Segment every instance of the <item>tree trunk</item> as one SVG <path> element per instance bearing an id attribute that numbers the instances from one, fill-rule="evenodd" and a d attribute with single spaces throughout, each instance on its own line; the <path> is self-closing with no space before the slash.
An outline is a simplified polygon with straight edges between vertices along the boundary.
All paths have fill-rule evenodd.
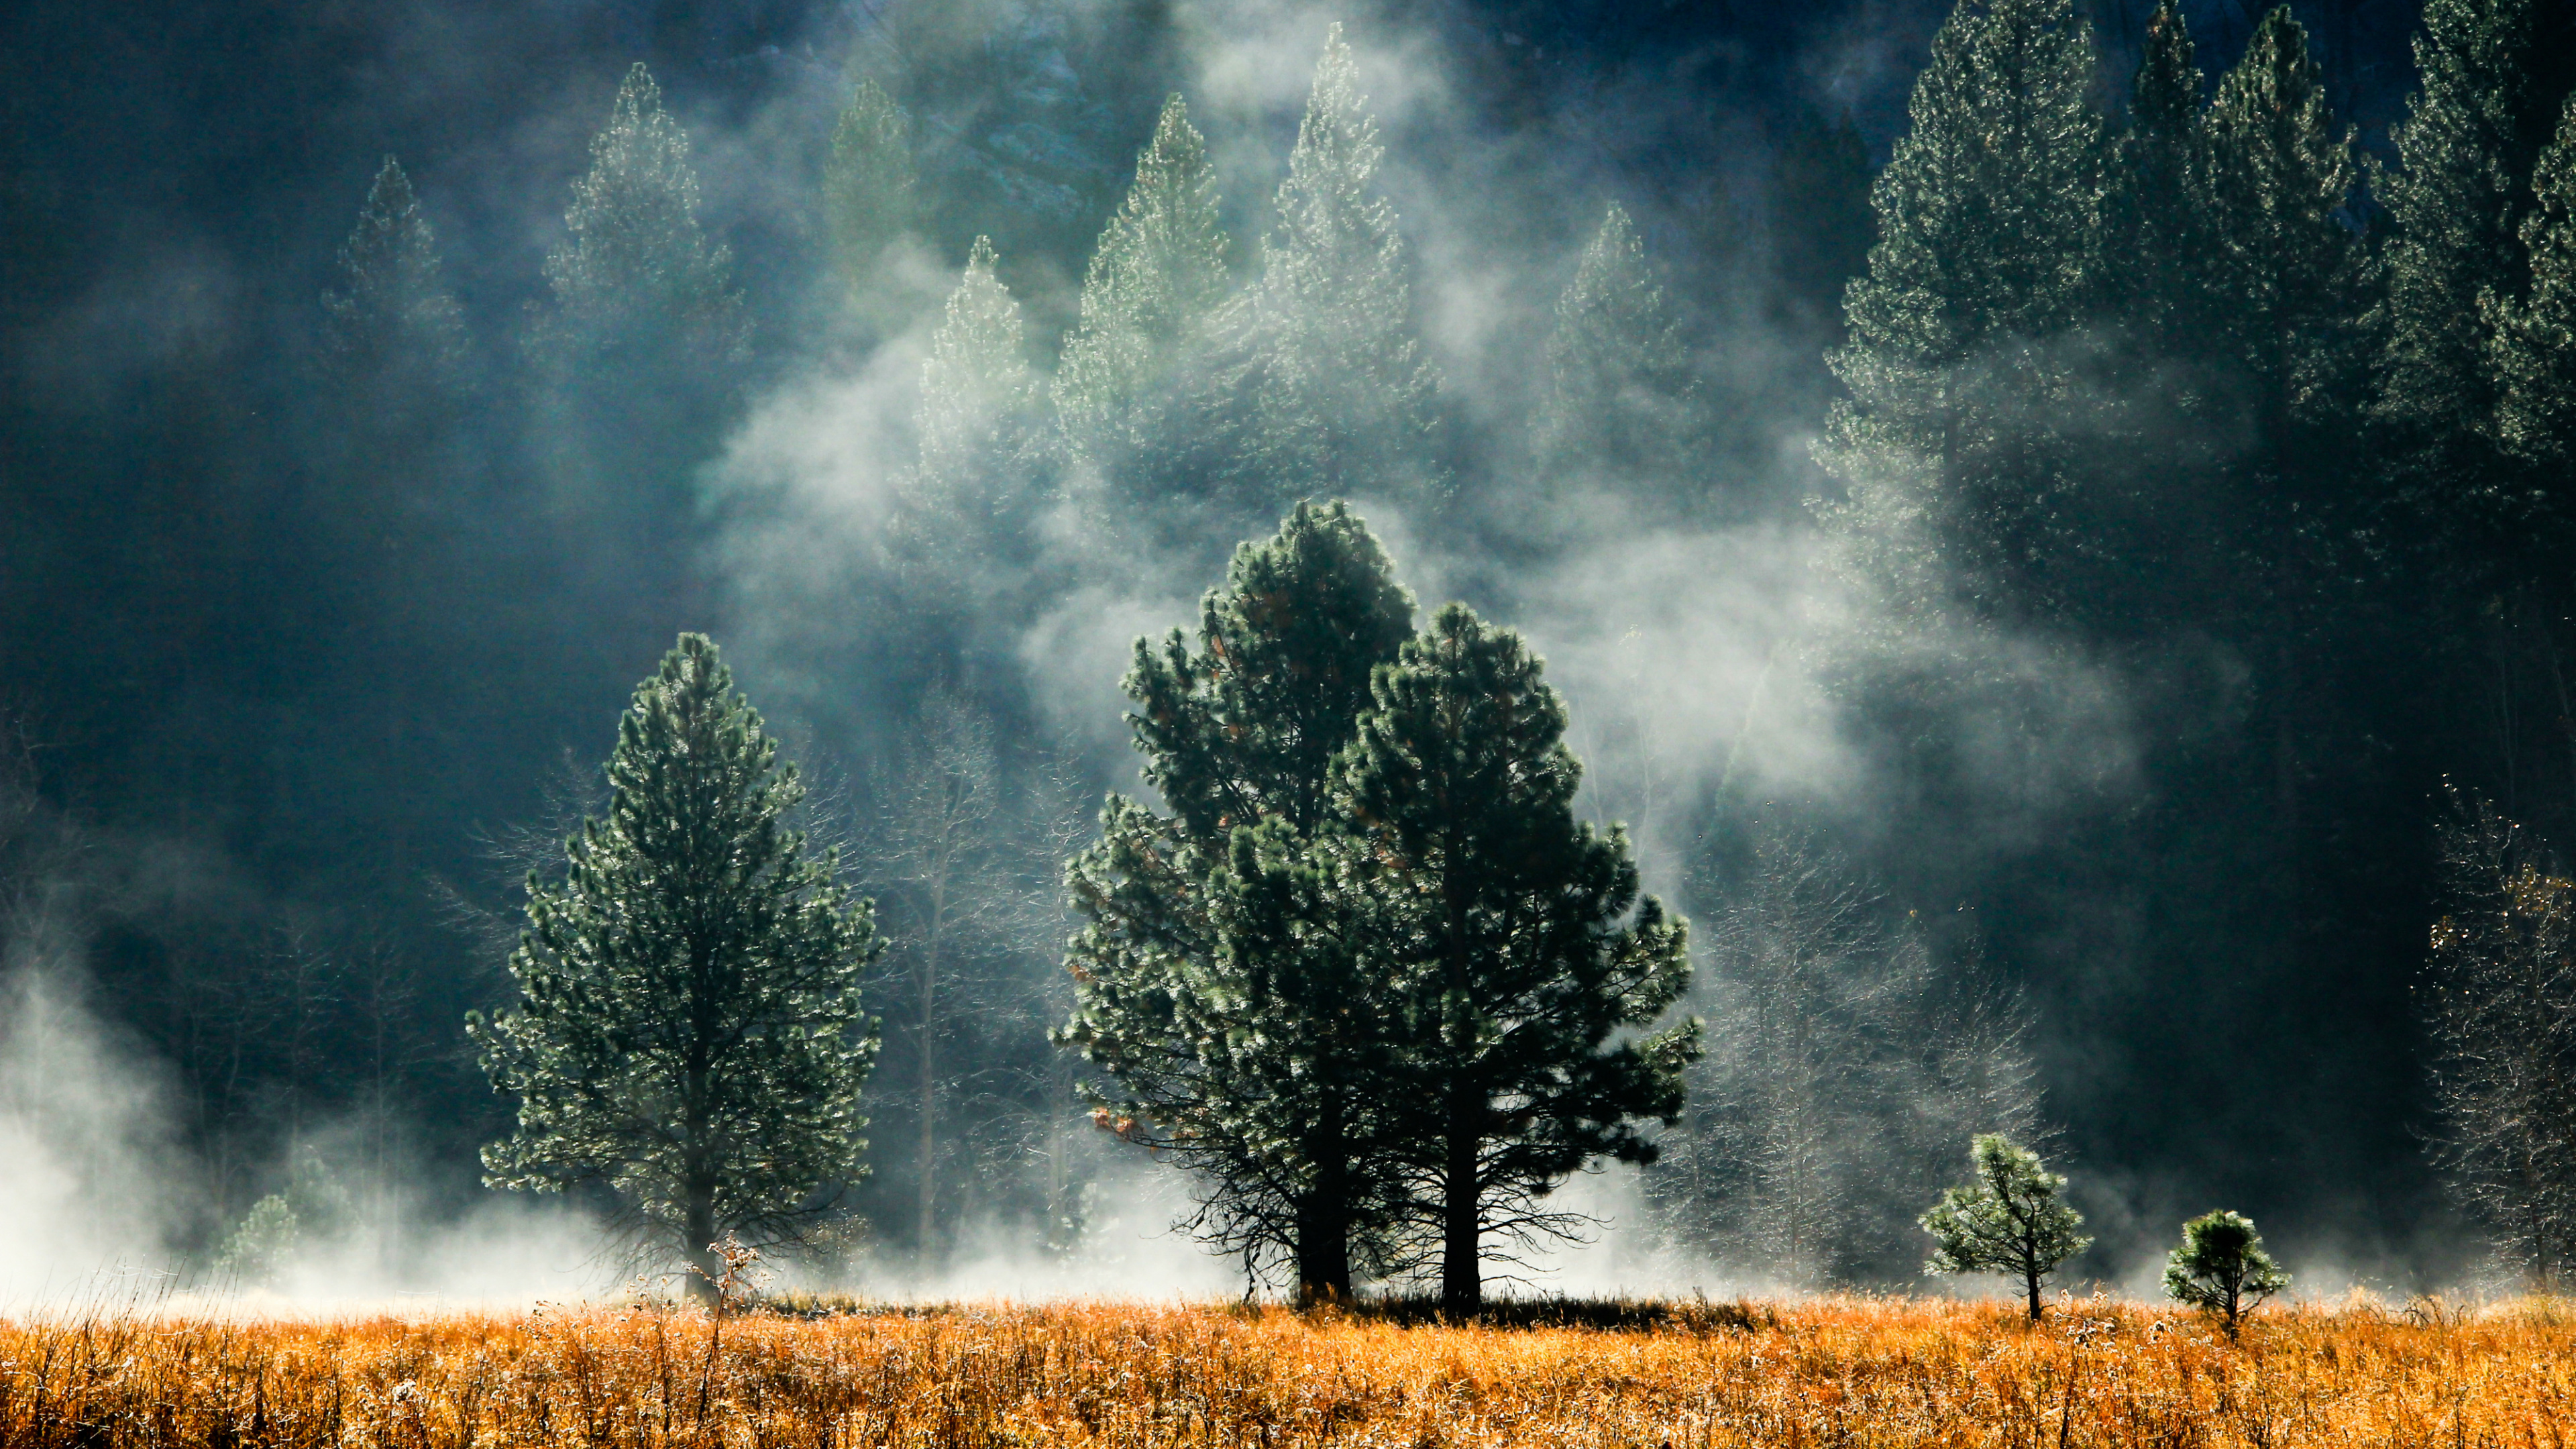
<path id="1" fill-rule="evenodd" d="M 2041 1273 L 2035 1255 L 2025 1263 L 2025 1273 L 2028 1315 L 2030 1320 L 2035 1323 L 2041 1320 L 2043 1312 L 2041 1293 Z"/>
<path id="2" fill-rule="evenodd" d="M 1347 1202 L 1334 1173 L 1299 1203 L 1296 1247 L 1299 1307 L 1309 1307 L 1331 1303 L 1348 1303 L 1352 1294 Z"/>
<path id="3" fill-rule="evenodd" d="M 694 1175 L 685 1188 L 684 1214 L 685 1257 L 693 1271 L 685 1276 L 688 1298 L 713 1310 L 720 1305 L 719 1279 L 724 1271 L 723 1259 L 712 1248 L 717 1236 L 713 1205 L 715 1183 L 710 1175 Z"/>
<path id="4" fill-rule="evenodd" d="M 1453 1104 L 1444 1176 L 1442 1302 L 1444 1311 L 1455 1314 L 1473 1313 L 1481 1308 L 1480 1256 L 1481 1196 L 1478 1169 L 1479 1134 L 1475 1111 L 1463 1100 Z"/>

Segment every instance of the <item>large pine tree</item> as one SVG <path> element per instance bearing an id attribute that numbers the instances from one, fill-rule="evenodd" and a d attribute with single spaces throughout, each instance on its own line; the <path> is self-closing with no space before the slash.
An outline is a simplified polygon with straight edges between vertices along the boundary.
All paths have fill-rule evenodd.
<path id="1" fill-rule="evenodd" d="M 1371 534 L 1344 506 L 1299 505 L 1272 540 L 1238 550 L 1224 587 L 1207 596 L 1195 650 L 1177 629 L 1156 649 L 1141 639 L 1125 688 L 1138 707 L 1130 717 L 1146 778 L 1170 813 L 1113 794 L 1101 815 L 1101 838 L 1068 865 L 1069 887 L 1083 926 L 1068 953 L 1079 1007 L 1063 1035 L 1107 1075 L 1091 1087 L 1105 1120 L 1201 1174 L 1203 1210 L 1194 1223 L 1204 1238 L 1244 1254 L 1250 1273 L 1285 1265 L 1303 1297 L 1345 1295 L 1391 1221 L 1391 1001 L 1357 973 L 1353 920 L 1322 909 L 1316 842 L 1327 826 L 1329 769 L 1370 702 L 1369 677 L 1411 634 L 1412 603 Z"/>
<path id="2" fill-rule="evenodd" d="M 2494 424 L 2495 438 L 2518 477 L 2499 486 L 2504 513 L 2545 552 L 2559 555 L 2576 508 L 2569 477 L 2576 472 L 2576 97 L 2570 98 L 2556 139 L 2537 163 L 2534 187 L 2536 204 L 2519 233 L 2530 262 L 2531 283 L 2523 301 L 2493 297 L 2493 371 L 2501 389 Z"/>
<path id="3" fill-rule="evenodd" d="M 510 962 L 518 1003 L 467 1023 L 495 1090 L 518 1101 L 515 1131 L 483 1152 L 489 1185 L 543 1192 L 603 1187 L 649 1247 L 691 1265 L 693 1294 L 707 1298 L 723 1266 L 710 1246 L 729 1233 L 755 1244 L 795 1239 L 862 1170 L 859 1098 L 877 1043 L 856 996 L 859 975 L 879 950 L 868 904 L 847 894 L 832 856 L 814 857 L 788 819 L 804 792 L 707 639 L 685 634 L 637 691 L 607 765 L 608 807 L 567 843 L 564 878 L 528 880 L 527 930 Z"/>
<path id="4" fill-rule="evenodd" d="M 1845 493 L 1822 511 L 1848 575 L 1904 619 L 2050 617 L 2070 612 L 2073 590 L 2056 567 L 2071 554 L 2070 525 L 2077 515 L 2076 393 L 2061 340 L 2082 318 L 2093 289 L 2099 235 L 2101 127 L 2086 98 L 2096 69 L 2093 39 L 2068 0 L 1963 0 L 1939 31 L 1910 103 L 1911 126 L 1872 189 L 1878 232 L 1868 271 L 1846 293 L 1850 340 L 1831 360 L 1852 395 L 1833 410 L 1822 455 Z"/>
<path id="5" fill-rule="evenodd" d="M 1633 224 L 1624 209 L 1614 204 L 1579 261 L 1575 276 L 1560 297 L 1547 353 L 1553 387 L 1537 425 L 1536 450 L 1542 485 L 1559 498 L 1591 486 L 1619 498 L 1649 517 L 1687 516 L 1704 503 L 1708 421 L 1699 383 Z"/>
<path id="6" fill-rule="evenodd" d="M 1336 776 L 1336 805 L 1349 821 L 1340 919 L 1365 923 L 1366 977 L 1400 983 L 1409 1120 L 1405 1148 L 1415 1187 L 1417 1222 L 1437 1247 L 1444 1307 L 1476 1309 L 1488 1234 L 1531 1240 L 1567 1226 L 1541 1202 L 1567 1176 L 1603 1155 L 1650 1162 L 1655 1149 L 1638 1131 L 1638 1119 L 1676 1120 L 1682 1105 L 1682 1070 L 1697 1050 L 1698 1022 L 1639 1038 L 1680 997 L 1690 978 L 1685 925 L 1640 892 L 1624 831 L 1599 834 L 1572 813 L 1581 768 L 1562 741 L 1566 710 L 1517 634 L 1484 626 L 1466 606 L 1451 604 L 1374 679 L 1372 707 Z"/>
<path id="7" fill-rule="evenodd" d="M 1134 475 L 1137 496 L 1152 497 L 1169 480 L 1162 464 L 1179 441 L 1170 434 L 1187 423 L 1175 395 L 1193 381 L 1184 375 L 1185 360 L 1202 356 L 1208 328 L 1227 298 L 1226 240 L 1218 214 L 1219 198 L 1202 136 L 1190 125 L 1183 99 L 1177 93 L 1167 99 L 1150 142 L 1138 157 L 1134 183 L 1100 238 L 1084 279 L 1078 325 L 1066 336 L 1053 392 L 1067 440 L 1077 458 L 1097 468 Z"/>
<path id="8" fill-rule="evenodd" d="M 1262 273 L 1244 317 L 1249 416 L 1235 465 L 1246 501 L 1272 508 L 1297 497 L 1359 496 L 1416 508 L 1437 503 L 1448 487 L 1433 429 L 1438 376 L 1414 331 L 1408 262 L 1393 207 L 1379 191 L 1375 175 L 1384 151 L 1360 93 L 1352 53 L 1336 24 L 1328 34 L 1288 170 L 1274 201 L 1275 223 L 1262 245 Z"/>
<path id="9" fill-rule="evenodd" d="M 2119 138 L 2105 199 L 2106 255 L 2120 260 L 2101 271 L 2112 311 L 2159 360 L 2185 358 L 2206 347 L 2213 309 L 2209 293 L 2208 166 L 2203 80 L 2185 15 L 2171 0 L 2161 0 L 2146 20 L 2141 59 L 2130 90 L 2127 128 Z"/>

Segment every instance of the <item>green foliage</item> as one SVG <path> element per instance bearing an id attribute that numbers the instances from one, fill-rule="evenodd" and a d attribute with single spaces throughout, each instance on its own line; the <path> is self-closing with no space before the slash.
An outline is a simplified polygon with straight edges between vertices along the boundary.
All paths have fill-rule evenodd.
<path id="1" fill-rule="evenodd" d="M 2100 228 L 2101 125 L 2086 101 L 2096 63 L 2092 37 L 2067 0 L 1965 0 L 1942 26 L 1910 102 L 1911 126 L 1872 188 L 1877 234 L 1868 271 L 1847 290 L 1849 341 L 1830 358 L 1851 396 L 1835 405 L 1820 455 L 1846 495 L 1819 508 L 1845 575 L 1905 618 L 1928 621 L 1953 612 L 1977 622 L 2012 613 L 2065 614 L 2070 590 L 2058 566 L 2084 552 L 2074 505 L 2082 418 L 2063 348 L 2053 343 L 2082 319 L 2093 285 Z"/>
<path id="2" fill-rule="evenodd" d="M 740 295 L 732 289 L 730 248 L 706 239 L 697 216 L 699 191 L 686 133 L 661 105 L 659 88 L 640 61 L 629 72 L 616 95 L 609 122 L 591 141 L 591 169 L 574 184 L 574 198 L 565 215 L 569 241 L 549 254 L 544 266 L 553 305 L 540 319 L 532 340 L 542 359 L 569 373 L 604 363 L 661 363 L 680 356 L 696 366 L 728 368 L 743 360 L 749 339 Z"/>
<path id="3" fill-rule="evenodd" d="M 323 350 L 337 376 L 398 370 L 417 384 L 451 388 L 463 387 L 468 359 L 460 307 L 444 284 L 436 241 L 407 176 L 395 158 L 388 155 L 373 182 L 357 222 L 337 257 L 338 285 L 323 294 Z"/>
<path id="4" fill-rule="evenodd" d="M 1971 1148 L 1976 1181 L 1969 1185 L 1950 1188 L 1919 1222 L 1937 1245 L 1924 1270 L 1933 1276 L 1992 1271 L 2022 1279 L 2031 1320 L 2042 1317 L 2041 1283 L 2067 1259 L 2086 1249 L 2093 1239 L 2080 1233 L 2083 1217 L 2059 1198 L 2067 1180 L 2047 1172 L 2037 1154 L 1993 1133 L 1975 1136 Z"/>
<path id="5" fill-rule="evenodd" d="M 1191 1225 L 1206 1240 L 1242 1253 L 1251 1274 L 1287 1265 L 1304 1295 L 1348 1295 L 1354 1261 L 1378 1250 L 1394 1190 L 1384 1144 L 1396 1102 L 1389 1083 L 1393 1004 L 1358 973 L 1357 923 L 1322 902 L 1336 886 L 1311 848 L 1325 829 L 1330 765 L 1369 703 L 1369 676 L 1411 633 L 1412 602 L 1365 525 L 1338 502 L 1322 509 L 1300 503 L 1273 540 L 1238 548 L 1224 587 L 1207 595 L 1195 650 L 1176 629 L 1158 652 L 1141 638 L 1124 688 L 1138 708 L 1129 716 L 1146 777 L 1171 814 L 1113 794 L 1102 811 L 1100 839 L 1067 864 L 1068 889 L 1083 926 L 1067 952 L 1078 1004 L 1060 1039 L 1079 1048 L 1108 1078 L 1088 1085 L 1103 1122 L 1200 1173 L 1203 1208 Z"/>
<path id="6" fill-rule="evenodd" d="M 2531 265 L 2529 295 L 2521 301 L 2489 293 L 2493 370 L 2501 392 L 2493 424 L 2503 452 L 2521 468 L 2525 487 L 2506 505 L 2516 522 L 2551 527 L 2553 543 L 2568 520 L 2567 477 L 2576 466 L 2576 96 L 2571 96 L 2555 140 L 2537 163 L 2534 187 L 2536 204 L 2518 232 Z"/>
<path id="7" fill-rule="evenodd" d="M 1138 159 L 1134 183 L 1102 234 L 1088 266 L 1080 301 L 1080 321 L 1065 340 L 1053 390 L 1058 413 L 1075 454 L 1101 467 L 1133 467 L 1171 445 L 1166 432 L 1178 425 L 1170 403 L 1183 384 L 1182 361 L 1204 346 L 1206 332 L 1227 297 L 1226 238 L 1218 217 L 1219 198 L 1202 136 L 1190 125 L 1181 96 L 1168 97 L 1151 140 Z"/>
<path id="8" fill-rule="evenodd" d="M 1451 604 L 1372 679 L 1373 704 L 1336 773 L 1336 803 L 1348 821 L 1338 915 L 1365 924 L 1371 978 L 1399 983 L 1406 1069 L 1407 1151 L 1424 1235 L 1438 1237 L 1444 1302 L 1462 1310 L 1479 1304 L 1483 1235 L 1541 1236 L 1566 1226 L 1536 1206 L 1565 1177 L 1600 1156 L 1653 1160 L 1637 1120 L 1675 1121 L 1683 1104 L 1682 1068 L 1697 1054 L 1698 1022 L 1638 1039 L 1679 997 L 1689 980 L 1686 925 L 1640 894 L 1624 831 L 1601 835 L 1572 813 L 1581 767 L 1563 741 L 1565 707 L 1517 633 L 1486 627 L 1466 606 Z"/>
<path id="9" fill-rule="evenodd" d="M 917 176 L 911 148 L 909 115 L 871 78 L 857 84 L 836 123 L 823 176 L 822 199 L 826 229 L 836 263 L 851 289 L 863 298 L 875 290 L 886 248 L 910 231 L 915 221 Z"/>
<path id="10" fill-rule="evenodd" d="M 1655 512 L 1694 505 L 1703 491 L 1709 425 L 1698 382 L 1629 216 L 1614 203 L 1582 257 L 1575 276 L 1556 304 L 1556 326 L 1546 349 L 1554 386 L 1538 425 L 1537 450 L 1543 485 L 1560 490 L 1584 478 L 1607 484 Z"/>
<path id="11" fill-rule="evenodd" d="M 705 637 L 687 633 L 637 691 L 606 769 L 611 792 L 604 818 L 587 821 L 566 846 L 567 875 L 559 882 L 528 881 L 527 930 L 510 961 L 519 1003 L 467 1024 L 495 1090 L 519 1100 L 516 1131 L 483 1150 L 488 1185 L 535 1192 L 604 1187 L 619 1199 L 623 1220 L 655 1248 L 677 1253 L 708 1275 L 718 1268 L 709 1246 L 726 1233 L 760 1244 L 794 1239 L 862 1169 L 859 1097 L 876 1045 L 855 993 L 860 973 L 879 951 L 868 906 L 837 882 L 837 856 L 809 857 L 803 836 L 785 823 L 804 791 Z"/>
<path id="12" fill-rule="evenodd" d="M 1409 270 L 1393 207 L 1377 190 L 1375 176 L 1383 150 L 1359 92 L 1352 54 L 1336 24 L 1328 34 L 1290 162 L 1274 204 L 1276 223 L 1262 245 L 1262 275 L 1250 299 L 1246 350 L 1252 420 L 1239 465 L 1249 472 L 1241 485 L 1269 507 L 1296 497 L 1363 496 L 1413 503 L 1435 502 L 1448 486 L 1434 449 L 1432 408 L 1439 378 L 1413 331 Z"/>
<path id="13" fill-rule="evenodd" d="M 2162 1281 L 2166 1294 L 2174 1300 L 2221 1316 L 2230 1339 L 2237 1336 L 2242 1316 L 2290 1284 L 2290 1276 L 2271 1260 L 2251 1219 L 2229 1210 L 2216 1210 L 2184 1223 L 2182 1244 L 2169 1257 Z"/>
<path id="14" fill-rule="evenodd" d="M 235 1287 L 269 1286 L 278 1280 L 294 1265 L 303 1247 L 302 1224 L 286 1194 L 279 1193 L 260 1198 L 224 1242 L 209 1265 L 214 1282 Z"/>
<path id="15" fill-rule="evenodd" d="M 997 256 L 988 238 L 979 236 L 933 340 L 922 374 L 921 400 L 916 418 L 920 450 L 918 486 L 930 511 L 963 510 L 968 516 L 987 517 L 1010 511 L 1008 492 L 1021 482 L 1035 440 L 1034 411 L 1039 385 L 1027 358 L 1020 306 L 997 276 Z"/>
<path id="16" fill-rule="evenodd" d="M 2128 129 L 2118 139 L 2105 202 L 2106 256 L 2119 259 L 2103 276 L 2114 308 L 2159 353 L 2187 355 L 2203 346 L 2216 309 L 2210 293 L 2209 161 L 2201 78 L 2185 16 L 2170 0 L 2161 0 L 2146 21 L 2141 60 L 2131 88 Z"/>

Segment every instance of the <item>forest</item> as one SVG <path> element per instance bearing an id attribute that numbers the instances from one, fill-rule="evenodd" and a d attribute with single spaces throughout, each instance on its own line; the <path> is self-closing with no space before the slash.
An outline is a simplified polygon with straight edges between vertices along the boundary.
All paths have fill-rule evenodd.
<path id="1" fill-rule="evenodd" d="M 1195 1291 L 1495 1291 L 1823 1290 L 1921 1281 L 1925 1215 L 1989 1133 L 2038 1150 L 2090 1225 L 2059 1276 L 2149 1291 L 2182 1219 L 2242 1209 L 2307 1288 L 2562 1284 L 2576 1246 L 2576 763 L 2567 479 L 2576 457 L 2576 10 L 2556 0 L 2236 7 L 2032 0 L 1697 16 L 1642 7 L 893 3 L 422 8 L 405 18 L 184 12 L 165 36 L 54 6 L 0 21 L 11 121 L 0 151 L 1 1121 L 30 1169 L 0 1191 L 12 1285 L 130 1262 L 246 1285 L 451 1283 L 453 1260 L 660 1222 L 684 1257 L 737 1230 L 818 1281 L 881 1293 L 1180 1283 Z M 724 816 L 769 862 L 781 1002 L 758 1181 L 607 1157 L 567 1103 L 649 1056 L 632 1033 L 584 1034 L 574 979 L 647 865 L 684 695 L 750 781 Z M 1469 928 L 1422 905 L 1459 881 L 1530 904 L 1537 924 Z M 1456 700 L 1487 701 L 1475 739 L 1443 734 Z"/>

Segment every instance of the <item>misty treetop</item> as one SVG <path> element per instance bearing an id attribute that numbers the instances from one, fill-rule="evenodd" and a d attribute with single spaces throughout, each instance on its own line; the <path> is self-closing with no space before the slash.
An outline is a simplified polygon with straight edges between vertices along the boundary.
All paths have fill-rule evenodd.
<path id="1" fill-rule="evenodd" d="M 530 877 L 526 932 L 510 963 L 517 1003 L 467 1024 L 495 1090 L 517 1100 L 517 1130 L 484 1150 L 489 1185 L 544 1192 L 598 1190 L 613 1195 L 617 1216 L 660 1257 L 690 1264 L 700 1297 L 721 1269 L 712 1246 L 722 1234 L 757 1243 L 795 1240 L 864 1169 L 860 1093 L 876 1050 L 875 1029 L 856 998 L 860 974 L 881 948 L 867 903 L 848 894 L 830 854 L 815 858 L 788 819 L 805 793 L 708 640 L 685 634 L 635 695 L 607 764 L 608 806 L 567 843 L 561 881 Z"/>

